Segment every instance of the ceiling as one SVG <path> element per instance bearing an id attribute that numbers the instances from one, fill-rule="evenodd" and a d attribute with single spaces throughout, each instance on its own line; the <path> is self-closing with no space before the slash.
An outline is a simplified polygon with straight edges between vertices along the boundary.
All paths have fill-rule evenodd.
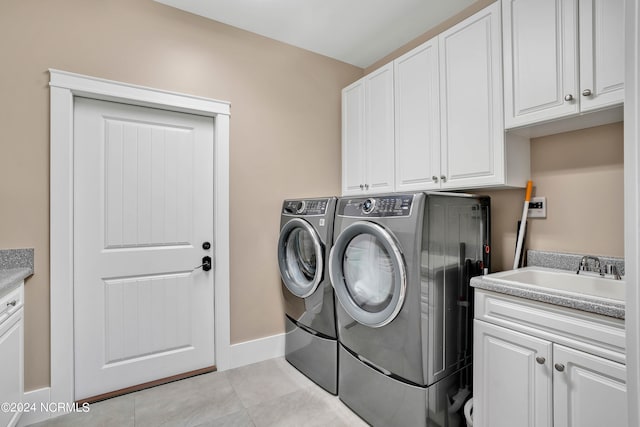
<path id="1" fill-rule="evenodd" d="M 308 50 L 363 68 L 367 67 L 472 4 L 476 0 L 154 0 L 167 5 Z"/>

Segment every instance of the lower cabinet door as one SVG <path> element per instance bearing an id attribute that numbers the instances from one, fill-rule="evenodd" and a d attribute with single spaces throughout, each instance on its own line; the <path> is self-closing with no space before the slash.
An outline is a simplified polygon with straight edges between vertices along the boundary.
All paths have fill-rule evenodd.
<path id="1" fill-rule="evenodd" d="M 8 411 L 0 411 L 0 426 L 5 426 L 12 427 L 16 425 L 21 415 L 20 409 L 18 405 L 22 402 L 23 394 L 23 352 L 24 346 L 23 323 L 23 309 L 19 308 L 15 313 L 11 314 L 7 320 L 0 324 L 0 403 L 5 403 L 9 404 Z"/>
<path id="2" fill-rule="evenodd" d="M 552 426 L 552 342 L 546 341 L 474 319 L 474 427 L 543 427 Z"/>
<path id="3" fill-rule="evenodd" d="M 624 427 L 628 426 L 627 417 L 626 370 L 624 365 L 586 353 L 559 345 L 554 343 L 553 355 L 554 367 L 554 427 L 599 427 L 603 426 L 616 427 Z"/>

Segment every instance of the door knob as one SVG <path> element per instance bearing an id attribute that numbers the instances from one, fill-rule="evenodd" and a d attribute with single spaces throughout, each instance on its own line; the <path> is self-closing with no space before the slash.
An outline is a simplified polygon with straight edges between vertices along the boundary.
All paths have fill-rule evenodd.
<path id="1" fill-rule="evenodd" d="M 211 247 L 211 243 L 206 241 L 202 243 L 202 249 L 207 250 L 209 250 Z"/>
<path id="2" fill-rule="evenodd" d="M 210 271 L 212 267 L 212 260 L 210 256 L 206 256 L 202 258 L 202 264 L 194 268 L 194 270 L 195 270 L 202 267 L 203 271 Z"/>

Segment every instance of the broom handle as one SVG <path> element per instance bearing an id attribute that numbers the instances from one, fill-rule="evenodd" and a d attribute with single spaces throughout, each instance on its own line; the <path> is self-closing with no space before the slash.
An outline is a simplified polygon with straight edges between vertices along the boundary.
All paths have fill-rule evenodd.
<path id="1" fill-rule="evenodd" d="M 519 267 L 520 253 L 521 255 L 526 225 L 526 221 L 528 213 L 529 203 L 531 198 L 532 188 L 532 182 L 530 179 L 527 183 L 526 192 L 523 210 L 521 223 L 520 224 L 517 241 L 516 250 L 513 266 L 514 271 Z"/>

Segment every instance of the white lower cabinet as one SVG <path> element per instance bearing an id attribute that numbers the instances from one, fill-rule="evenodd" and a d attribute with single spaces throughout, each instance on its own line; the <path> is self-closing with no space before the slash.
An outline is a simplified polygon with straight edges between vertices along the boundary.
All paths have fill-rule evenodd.
<path id="1" fill-rule="evenodd" d="M 515 426 L 528 427 L 541 427 L 552 426 L 552 386 L 550 365 L 552 360 L 552 343 L 504 328 L 475 320 L 474 325 L 474 370 L 474 426 L 509 427 Z M 542 364 L 535 360 L 545 360 Z"/>
<path id="2" fill-rule="evenodd" d="M 618 343 L 618 324 L 598 315 L 588 316 L 554 308 L 545 315 L 545 304 L 527 302 L 520 307 L 522 316 L 508 317 L 518 312 L 518 298 L 495 296 L 476 291 L 478 311 L 474 323 L 474 402 L 473 427 L 627 427 L 626 366 L 619 361 L 624 359 L 624 355 L 612 350 Z M 589 328 L 593 328 L 595 339 L 589 340 Z M 510 319 L 517 319 L 510 328 Z M 554 335 L 554 322 L 558 335 Z M 578 341 L 576 337 L 585 338 Z"/>
<path id="3" fill-rule="evenodd" d="M 3 409 L 0 413 L 0 426 L 7 426 L 11 427 L 16 426 L 21 415 L 21 404 L 24 392 L 23 367 L 24 342 L 23 299 L 23 284 L 20 287 L 0 299 L 0 403 L 3 404 Z"/>
<path id="4" fill-rule="evenodd" d="M 554 426 L 586 427 L 607 426 L 617 426 L 624 427 L 628 425 L 627 418 L 626 371 L 625 365 L 560 345 L 554 344 L 553 353 L 554 372 L 553 379 L 554 414 Z"/>

